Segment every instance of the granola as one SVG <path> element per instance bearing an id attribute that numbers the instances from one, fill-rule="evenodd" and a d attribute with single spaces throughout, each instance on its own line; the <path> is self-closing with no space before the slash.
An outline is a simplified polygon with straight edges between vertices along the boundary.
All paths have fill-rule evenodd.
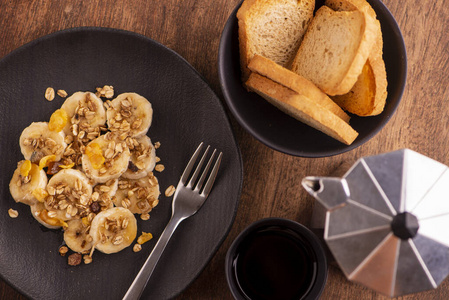
<path id="1" fill-rule="evenodd" d="M 54 100 L 56 94 L 62 98 L 67 98 L 61 108 L 55 111 L 48 122 L 33 123 L 23 131 L 20 142 L 21 149 L 26 159 L 19 163 L 10 184 L 11 194 L 16 201 L 32 206 L 32 215 L 43 225 L 52 229 L 63 228 L 65 245 L 60 247 L 57 252 L 62 256 L 68 255 L 68 265 L 90 264 L 95 249 L 107 253 L 115 253 L 131 245 L 136 237 L 137 229 L 135 214 L 139 214 L 142 220 L 149 220 L 151 211 L 159 204 L 159 183 L 152 169 L 161 172 L 164 168 L 155 152 L 160 146 L 159 142 L 153 144 L 146 134 L 153 118 L 151 104 L 143 97 L 134 93 L 121 94 L 111 101 L 114 96 L 114 88 L 107 85 L 97 89 L 95 94 L 90 92 L 77 92 L 68 97 L 68 93 L 62 89 L 55 90 L 50 87 L 45 90 L 45 98 L 49 101 Z M 152 238 L 151 234 L 144 233 L 133 247 L 134 252 L 140 251 L 140 245 Z M 11 218 L 16 218 L 19 212 L 9 208 L 8 212 Z M 173 195 L 175 187 L 171 186 L 164 193 L 169 196 Z"/>

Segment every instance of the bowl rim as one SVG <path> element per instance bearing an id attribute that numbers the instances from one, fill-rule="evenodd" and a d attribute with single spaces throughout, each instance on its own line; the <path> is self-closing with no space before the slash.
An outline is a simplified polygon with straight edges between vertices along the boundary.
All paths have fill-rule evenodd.
<path id="1" fill-rule="evenodd" d="M 289 146 L 282 145 L 272 140 L 257 132 L 257 127 L 253 127 L 241 116 L 229 89 L 227 77 L 229 75 L 225 66 L 227 62 L 225 58 L 227 50 L 227 47 L 231 40 L 233 28 L 238 22 L 236 15 L 238 10 L 244 1 L 242 0 L 233 10 L 227 20 L 221 34 L 218 52 L 218 74 L 221 89 L 227 106 L 239 124 L 255 138 L 265 145 L 275 150 L 289 155 L 301 157 L 312 158 L 328 157 L 344 153 L 352 150 L 362 145 L 371 139 L 385 127 L 395 113 L 402 99 L 406 84 L 408 66 L 407 63 L 407 54 L 404 39 L 398 24 L 389 10 L 381 0 L 367 0 L 372 7 L 375 3 L 377 15 L 379 10 L 383 12 L 382 17 L 386 19 L 392 30 L 391 34 L 395 36 L 396 41 L 397 51 L 401 54 L 399 58 L 401 66 L 398 78 L 399 85 L 397 85 L 393 91 L 395 101 L 390 104 L 391 110 L 389 114 L 385 115 L 381 121 L 369 132 L 362 137 L 360 134 L 351 145 L 344 145 L 338 149 L 321 149 L 318 151 L 306 151 Z M 388 96 L 390 99 L 390 91 Z"/>
<path id="2" fill-rule="evenodd" d="M 305 299 L 319 299 L 319 298 L 323 291 L 327 281 L 328 271 L 328 261 L 326 252 L 323 244 L 319 238 L 309 229 L 305 226 L 295 221 L 283 218 L 271 217 L 259 220 L 249 225 L 242 231 L 239 234 L 232 243 L 226 254 L 225 261 L 225 273 L 228 286 L 234 298 L 238 300 L 248 300 L 240 293 L 235 280 L 232 269 L 233 262 L 237 249 L 248 236 L 261 228 L 273 226 L 276 226 L 292 230 L 304 238 L 308 243 L 316 258 L 317 268 L 316 277 L 312 287 L 307 294 Z"/>

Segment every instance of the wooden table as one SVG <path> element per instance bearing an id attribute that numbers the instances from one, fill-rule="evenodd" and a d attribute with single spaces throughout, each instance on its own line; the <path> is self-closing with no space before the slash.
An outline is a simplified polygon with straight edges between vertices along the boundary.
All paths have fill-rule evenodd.
<path id="1" fill-rule="evenodd" d="M 256 220 L 266 217 L 282 217 L 308 224 L 313 202 L 300 185 L 300 180 L 306 175 L 328 175 L 345 162 L 352 162 L 363 156 L 377 154 L 407 147 L 449 165 L 449 128 L 447 118 L 449 114 L 449 36 L 449 4 L 443 0 L 428 1 L 416 0 L 385 0 L 384 2 L 395 17 L 403 33 L 408 54 L 408 79 L 402 101 L 395 115 L 383 130 L 367 143 L 351 152 L 332 157 L 315 159 L 299 158 L 276 152 L 257 141 L 231 117 L 233 128 L 241 149 L 244 167 L 243 189 L 235 222 L 229 235 L 202 274 L 177 299 L 232 299 L 226 283 L 224 271 L 224 260 L 227 249 L 240 231 Z M 66 28 L 81 26 L 98 26 L 118 28 L 136 32 L 161 42 L 181 55 L 202 74 L 219 97 L 223 99 L 217 75 L 217 54 L 221 32 L 230 13 L 240 0 L 152 0 L 130 1 L 100 0 L 82 1 L 68 0 L 64 1 L 36 0 L 2 0 L 0 6 L 0 58 L 20 46 L 41 36 Z M 331 266 L 327 285 L 321 299 L 383 299 L 384 297 L 359 285 L 348 282 L 342 272 Z M 449 299 L 449 278 L 435 290 L 408 296 L 400 299 Z M 21 295 L 0 279 L 0 299 L 25 299 Z"/>

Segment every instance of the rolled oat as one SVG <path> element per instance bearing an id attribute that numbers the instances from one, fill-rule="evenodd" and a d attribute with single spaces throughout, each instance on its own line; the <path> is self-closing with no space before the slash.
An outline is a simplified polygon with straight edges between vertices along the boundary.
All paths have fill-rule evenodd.
<path id="1" fill-rule="evenodd" d="M 55 96 L 55 92 L 53 88 L 52 87 L 48 87 L 45 92 L 45 100 L 46 98 L 49 102 L 50 101 L 54 100 Z"/>

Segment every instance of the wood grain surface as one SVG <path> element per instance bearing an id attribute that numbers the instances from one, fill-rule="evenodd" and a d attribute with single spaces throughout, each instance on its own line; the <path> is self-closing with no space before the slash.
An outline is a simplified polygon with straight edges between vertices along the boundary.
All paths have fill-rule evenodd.
<path id="1" fill-rule="evenodd" d="M 224 257 L 231 243 L 242 230 L 256 220 L 267 217 L 281 217 L 307 224 L 310 219 L 313 202 L 300 185 L 301 179 L 308 175 L 329 175 L 343 163 L 351 163 L 363 156 L 377 154 L 403 148 L 409 148 L 449 165 L 449 88 L 449 2 L 442 0 L 429 1 L 415 0 L 383 0 L 386 5 L 395 17 L 403 33 L 408 56 L 408 78 L 402 101 L 395 115 L 379 134 L 362 146 L 350 152 L 333 157 L 314 159 L 293 157 L 274 151 L 257 141 L 230 116 L 234 131 L 240 146 L 244 165 L 244 178 L 242 194 L 235 222 L 228 236 L 214 257 L 199 277 L 180 295 L 177 299 L 232 299 L 224 275 Z M 217 75 L 217 57 L 220 35 L 228 16 L 240 0 L 142 0 L 138 1 L 94 0 L 87 1 L 65 0 L 1 0 L 0 5 L 0 58 L 24 44 L 44 35 L 63 29 L 80 26 L 100 26 L 130 30 L 147 36 L 164 44 L 178 53 L 203 75 L 219 97 L 223 99 Z M 331 266 L 328 281 L 321 299 L 386 299 L 382 295 L 347 280 L 339 269 Z M 437 289 L 403 297 L 399 299 L 449 299 L 449 279 L 446 279 Z M 0 299 L 26 299 L 9 285 L 0 279 Z"/>

